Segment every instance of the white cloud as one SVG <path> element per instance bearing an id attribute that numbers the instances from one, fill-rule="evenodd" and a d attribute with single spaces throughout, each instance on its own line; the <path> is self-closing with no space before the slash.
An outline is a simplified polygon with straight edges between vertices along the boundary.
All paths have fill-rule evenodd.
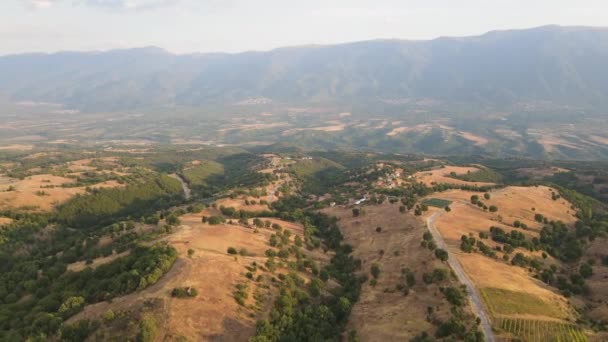
<path id="1" fill-rule="evenodd" d="M 56 1 L 58 0 L 28 0 L 27 3 L 28 6 L 37 9 L 46 9 L 51 7 L 58 2 Z"/>
<path id="2" fill-rule="evenodd" d="M 177 4 L 180 0 L 85 0 L 84 3 L 91 6 L 102 7 L 111 9 L 134 10 L 142 10 L 153 9 Z"/>

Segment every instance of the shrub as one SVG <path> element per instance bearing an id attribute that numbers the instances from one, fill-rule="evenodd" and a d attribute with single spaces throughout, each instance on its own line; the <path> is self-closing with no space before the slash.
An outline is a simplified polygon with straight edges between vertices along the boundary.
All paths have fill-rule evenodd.
<path id="1" fill-rule="evenodd" d="M 115 313 L 110 309 L 108 309 L 103 315 L 103 320 L 106 322 L 110 322 L 114 320 L 115 318 Z"/>
<path id="2" fill-rule="evenodd" d="M 237 254 L 237 252 L 236 248 L 232 247 L 228 247 L 227 252 L 228 254 L 235 255 Z"/>
<path id="3" fill-rule="evenodd" d="M 457 306 L 461 306 L 465 303 L 465 298 L 461 290 L 455 287 L 448 287 L 443 289 L 443 292 L 444 296 L 452 305 Z"/>
<path id="4" fill-rule="evenodd" d="M 195 297 L 198 295 L 198 291 L 195 288 L 191 287 L 177 287 L 172 290 L 171 295 L 173 297 L 178 298 L 182 298 Z"/>
<path id="5" fill-rule="evenodd" d="M 210 225 L 216 225 L 221 224 L 225 222 L 225 219 L 221 216 L 212 216 L 208 218 L 207 221 Z"/>
<path id="6" fill-rule="evenodd" d="M 442 249 L 436 249 L 435 252 L 435 256 L 442 261 L 447 261 L 448 259 L 448 252 Z"/>
<path id="7" fill-rule="evenodd" d="M 378 264 L 377 263 L 373 263 L 370 269 L 370 271 L 373 277 L 377 279 L 379 276 L 380 272 L 380 268 Z"/>

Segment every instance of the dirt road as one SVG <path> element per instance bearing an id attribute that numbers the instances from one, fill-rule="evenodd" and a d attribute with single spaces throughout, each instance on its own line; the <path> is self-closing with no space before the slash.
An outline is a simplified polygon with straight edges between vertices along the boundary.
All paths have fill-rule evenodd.
<path id="1" fill-rule="evenodd" d="M 487 314 L 479 296 L 477 293 L 473 284 L 467 276 L 459 262 L 449 251 L 448 263 L 456 275 L 459 281 L 466 286 L 473 312 L 476 316 L 480 318 L 481 322 L 480 326 L 485 336 L 485 340 L 489 342 L 494 342 L 495 340 L 488 314 Z M 434 225 L 434 221 L 444 213 L 439 211 L 429 216 L 426 221 L 427 222 L 427 226 L 433 237 L 438 247 L 446 251 L 448 251 L 447 245 Z"/>
<path id="2" fill-rule="evenodd" d="M 191 190 L 188 186 L 188 185 L 182 177 L 177 174 L 174 173 L 169 175 L 170 177 L 175 179 L 179 181 L 181 184 L 184 192 L 184 196 L 186 200 L 189 200 L 191 197 Z"/>

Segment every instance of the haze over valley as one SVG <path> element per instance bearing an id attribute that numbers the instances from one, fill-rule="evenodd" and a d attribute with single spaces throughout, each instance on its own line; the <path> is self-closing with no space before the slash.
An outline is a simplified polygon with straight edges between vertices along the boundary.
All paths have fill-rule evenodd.
<path id="1" fill-rule="evenodd" d="M 0 341 L 136 341 L 147 342 L 222 341 L 253 342 L 340 341 L 481 342 L 608 341 L 608 31 L 600 15 L 606 4 L 594 0 L 522 2 L 445 1 L 332 1 L 331 8 L 315 1 L 295 3 L 284 2 L 124 0 L 103 1 L 13 0 L 0 4 L 0 12 L 12 14 L 1 21 L 0 90 Z M 179 51 L 239 51 L 254 46 L 256 51 L 236 52 L 173 53 L 156 45 Z M 322 42 L 265 49 L 281 42 Z M 490 27 L 504 28 L 475 35 L 461 35 Z"/>

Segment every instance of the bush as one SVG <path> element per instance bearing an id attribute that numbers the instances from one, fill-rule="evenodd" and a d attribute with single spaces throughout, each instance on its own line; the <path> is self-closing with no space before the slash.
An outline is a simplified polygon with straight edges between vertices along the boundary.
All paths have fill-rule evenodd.
<path id="1" fill-rule="evenodd" d="M 158 328 L 156 322 L 152 316 L 146 315 L 141 319 L 139 327 L 139 332 L 137 336 L 137 342 L 145 342 L 154 341 L 157 335 Z"/>
<path id="2" fill-rule="evenodd" d="M 448 287 L 443 289 L 443 293 L 445 298 L 453 305 L 456 306 L 461 306 L 463 305 L 465 301 L 465 297 L 460 289 L 459 289 L 455 287 Z"/>
<path id="3" fill-rule="evenodd" d="M 106 322 L 110 322 L 114 320 L 115 318 L 115 313 L 110 309 L 108 309 L 103 315 L 103 320 Z"/>
<path id="4" fill-rule="evenodd" d="M 228 254 L 235 255 L 237 254 L 237 252 L 236 248 L 232 247 L 228 247 L 227 252 Z"/>
<path id="5" fill-rule="evenodd" d="M 373 277 L 376 279 L 379 277 L 380 272 L 380 268 L 378 264 L 377 263 L 373 263 L 370 269 L 370 271 Z"/>
<path id="6" fill-rule="evenodd" d="M 435 256 L 442 261 L 447 261 L 448 259 L 448 252 L 442 249 L 436 249 L 435 252 Z"/>
<path id="7" fill-rule="evenodd" d="M 592 266 L 587 263 L 583 263 L 580 267 L 579 271 L 580 275 L 584 278 L 588 278 L 592 276 L 593 275 L 593 271 Z"/>
<path id="8" fill-rule="evenodd" d="M 496 206 L 492 205 L 490 206 L 488 207 L 490 208 L 488 208 L 490 212 L 497 212 L 498 210 L 498 208 Z"/>
<path id="9" fill-rule="evenodd" d="M 221 224 L 225 222 L 225 219 L 221 216 L 212 216 L 207 219 L 207 223 L 211 225 L 216 225 Z"/>
<path id="10" fill-rule="evenodd" d="M 432 240 L 432 234 L 428 231 L 423 234 L 423 239 L 424 241 L 428 241 Z"/>
<path id="11" fill-rule="evenodd" d="M 182 298 L 195 297 L 198 295 L 198 291 L 195 288 L 191 287 L 177 287 L 172 290 L 171 295 L 173 297 L 178 298 Z"/>

